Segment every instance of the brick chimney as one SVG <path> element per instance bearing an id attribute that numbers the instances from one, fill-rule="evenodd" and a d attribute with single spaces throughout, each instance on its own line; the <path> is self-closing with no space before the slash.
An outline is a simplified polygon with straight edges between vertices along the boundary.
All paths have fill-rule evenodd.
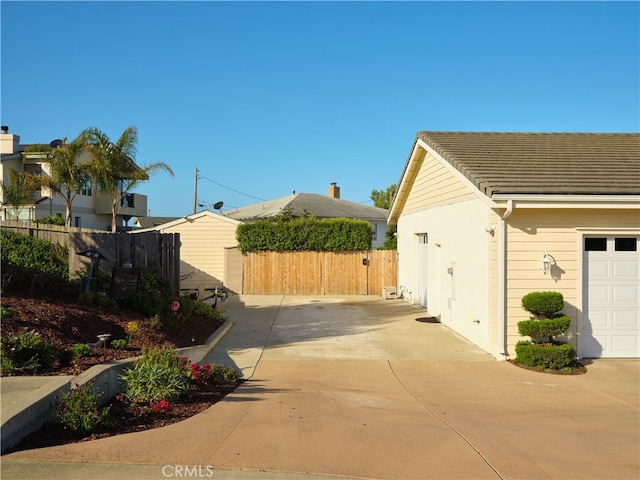
<path id="1" fill-rule="evenodd" d="M 340 199 L 340 187 L 338 187 L 336 182 L 332 182 L 329 187 L 328 190 L 328 195 L 331 199 L 332 198 Z"/>

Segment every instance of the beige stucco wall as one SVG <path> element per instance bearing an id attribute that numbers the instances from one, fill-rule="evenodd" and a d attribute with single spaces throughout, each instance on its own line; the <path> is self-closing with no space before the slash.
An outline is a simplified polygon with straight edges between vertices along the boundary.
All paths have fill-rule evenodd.
<path id="1" fill-rule="evenodd" d="M 492 307 L 489 302 L 495 296 L 489 290 L 494 287 L 490 262 L 495 241 L 485 230 L 490 223 L 493 213 L 488 206 L 448 169 L 427 153 L 415 171 L 415 179 L 398 220 L 398 249 L 399 253 L 398 274 L 398 288 L 404 299 L 415 304 L 421 304 L 426 297 L 427 311 L 430 315 L 439 316 L 443 323 L 494 355 L 497 348 L 496 333 L 496 315 L 492 315 Z M 426 267 L 419 266 L 420 234 L 427 233 L 428 237 Z M 427 283 L 426 292 L 421 292 L 421 271 L 426 268 Z"/>
<path id="2" fill-rule="evenodd" d="M 582 232 L 596 230 L 604 235 L 636 232 L 640 231 L 640 209 L 615 210 L 611 209 L 520 209 L 516 208 L 508 219 L 507 234 L 508 247 L 507 258 L 507 340 L 510 355 L 515 355 L 515 344 L 524 338 L 519 336 L 517 330 L 517 322 L 528 318 L 528 313 L 521 308 L 521 297 L 530 292 L 549 290 L 558 291 L 563 294 L 565 302 L 564 313 L 571 316 L 572 324 L 568 340 L 577 347 L 577 334 L 582 311 Z M 557 264 L 550 274 L 545 275 L 538 267 L 545 251 L 554 257 Z"/>
<path id="3" fill-rule="evenodd" d="M 240 223 L 230 219 L 224 219 L 214 214 L 199 216 L 195 218 L 187 217 L 187 220 L 161 230 L 164 233 L 180 233 L 181 247 L 180 252 L 181 264 L 180 273 L 181 277 L 180 288 L 184 290 L 196 289 L 200 284 L 205 284 L 205 288 L 212 288 L 223 285 L 225 272 L 225 248 L 236 246 L 236 227 Z"/>

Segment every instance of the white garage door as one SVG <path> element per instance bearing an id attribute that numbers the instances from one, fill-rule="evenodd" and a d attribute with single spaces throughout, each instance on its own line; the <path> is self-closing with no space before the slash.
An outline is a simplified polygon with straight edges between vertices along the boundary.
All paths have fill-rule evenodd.
<path id="1" fill-rule="evenodd" d="M 638 237 L 584 237 L 584 268 L 583 285 L 585 290 L 584 301 L 584 321 L 581 329 L 582 341 L 581 357 L 588 358 L 608 357 L 615 358 L 640 358 L 640 253 L 638 249 Z"/>

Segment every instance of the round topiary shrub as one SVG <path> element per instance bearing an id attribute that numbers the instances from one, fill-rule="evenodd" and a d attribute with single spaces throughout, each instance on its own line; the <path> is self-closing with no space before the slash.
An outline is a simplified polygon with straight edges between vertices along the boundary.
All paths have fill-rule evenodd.
<path id="1" fill-rule="evenodd" d="M 515 350 L 517 355 L 514 362 L 525 366 L 541 370 L 559 370 L 570 366 L 574 360 L 576 353 L 572 345 L 565 343 L 548 345 L 546 344 L 538 344 L 527 341 L 521 341 L 517 343 Z"/>
<path id="2" fill-rule="evenodd" d="M 548 319 L 522 321 L 518 323 L 518 331 L 520 335 L 534 337 L 546 337 L 550 339 L 554 336 L 563 334 L 569 329 L 571 318 L 567 314 L 559 317 Z"/>
<path id="3" fill-rule="evenodd" d="M 554 316 L 563 309 L 564 305 L 563 295 L 559 292 L 549 291 L 543 291 L 541 292 L 532 292 L 522 297 L 521 303 L 523 308 L 534 316 L 550 318 Z"/>

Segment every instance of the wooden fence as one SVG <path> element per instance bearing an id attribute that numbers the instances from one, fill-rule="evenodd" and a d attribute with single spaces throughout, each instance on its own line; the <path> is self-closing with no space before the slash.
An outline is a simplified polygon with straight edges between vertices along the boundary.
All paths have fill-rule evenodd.
<path id="1" fill-rule="evenodd" d="M 69 255 L 69 272 L 72 277 L 80 271 L 88 271 L 92 261 L 96 262 L 94 267 L 110 274 L 113 269 L 129 262 L 133 268 L 146 267 L 155 267 L 159 276 L 169 282 L 174 295 L 179 294 L 180 260 L 180 234 L 162 234 L 155 232 L 135 233 L 137 234 L 123 232 L 111 233 L 103 231 L 20 222 L 7 222 L 2 222 L 2 228 L 8 228 L 23 234 L 44 239 L 68 249 Z M 100 255 L 100 259 L 96 261 L 80 253 L 95 249 Z"/>
<path id="2" fill-rule="evenodd" d="M 243 258 L 243 293 L 259 295 L 273 294 L 290 295 L 382 295 L 384 287 L 391 286 L 395 287 L 397 282 L 397 258 L 395 250 L 372 250 L 357 252 L 263 252 L 246 254 Z"/>

